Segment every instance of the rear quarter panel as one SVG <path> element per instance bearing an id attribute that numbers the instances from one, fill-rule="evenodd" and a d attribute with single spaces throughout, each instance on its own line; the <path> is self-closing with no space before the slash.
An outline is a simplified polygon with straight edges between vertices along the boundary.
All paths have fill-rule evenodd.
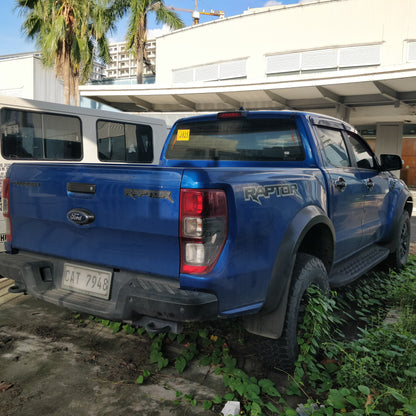
<path id="1" fill-rule="evenodd" d="M 239 171 L 234 168 L 187 169 L 184 173 L 182 187 L 217 188 L 226 190 L 228 199 L 229 219 L 229 237 L 217 265 L 208 276 L 180 275 L 181 286 L 188 288 L 197 288 L 215 292 L 219 299 L 221 314 L 229 315 L 254 312 L 260 309 L 265 299 L 276 257 L 283 238 L 291 222 L 299 211 L 307 205 L 316 205 L 326 212 L 326 196 L 325 183 L 320 170 L 296 167 L 286 168 L 244 168 Z M 282 284 L 280 289 L 284 290 L 288 276 L 281 275 Z"/>

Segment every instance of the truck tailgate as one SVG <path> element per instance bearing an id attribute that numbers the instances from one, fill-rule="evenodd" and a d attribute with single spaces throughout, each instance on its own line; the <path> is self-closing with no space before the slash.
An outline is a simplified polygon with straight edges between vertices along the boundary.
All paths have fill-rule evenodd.
<path id="1" fill-rule="evenodd" d="M 10 174 L 12 178 L 10 196 L 10 207 L 12 214 L 12 248 L 26 250 L 111 267 L 168 276 L 179 276 L 179 259 L 178 222 L 180 189 L 182 170 L 175 168 L 163 168 L 143 166 L 117 166 L 61 164 L 16 164 L 11 167 Z"/>

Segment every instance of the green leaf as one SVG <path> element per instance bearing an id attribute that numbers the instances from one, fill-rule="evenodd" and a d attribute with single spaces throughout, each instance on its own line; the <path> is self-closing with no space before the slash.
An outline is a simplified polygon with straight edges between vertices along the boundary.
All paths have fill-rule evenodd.
<path id="1" fill-rule="evenodd" d="M 208 338 L 209 333 L 208 329 L 204 328 L 206 329 L 203 329 L 199 330 L 199 336 L 204 339 Z"/>
<path id="2" fill-rule="evenodd" d="M 346 402 L 344 395 L 339 391 L 337 390 L 331 390 L 331 392 L 328 398 L 328 399 L 333 406 L 338 410 L 345 408 Z"/>
<path id="3" fill-rule="evenodd" d="M 184 397 L 185 400 L 191 402 L 189 401 L 193 400 L 193 395 L 191 394 L 185 394 Z"/>
<path id="4" fill-rule="evenodd" d="M 143 375 L 146 379 L 147 378 L 151 375 L 150 371 L 147 370 L 143 370 Z"/>
<path id="5" fill-rule="evenodd" d="M 302 393 L 298 386 L 295 382 L 293 382 L 287 387 L 286 392 L 286 394 L 290 395 L 301 396 L 302 394 Z"/>
<path id="6" fill-rule="evenodd" d="M 221 404 L 223 401 L 222 397 L 218 396 L 220 395 L 215 395 L 213 399 L 213 402 L 216 404 Z"/>
<path id="7" fill-rule="evenodd" d="M 268 395 L 272 397 L 276 397 L 280 396 L 280 394 L 275 387 L 273 382 L 271 380 L 267 379 L 261 379 L 258 383 L 258 384 L 261 388 L 263 393 Z"/>
<path id="8" fill-rule="evenodd" d="M 366 396 L 367 396 L 371 393 L 369 388 L 368 387 L 363 385 L 359 385 L 358 388 L 359 391 Z"/>
<path id="9" fill-rule="evenodd" d="M 146 331 L 145 328 L 139 328 L 138 327 L 137 332 L 139 335 L 143 335 Z"/>
<path id="10" fill-rule="evenodd" d="M 131 325 L 127 324 L 124 324 L 122 328 L 125 333 L 129 335 L 131 335 L 135 333 L 135 327 L 134 329 Z"/>
<path id="11" fill-rule="evenodd" d="M 202 407 L 206 410 L 210 410 L 212 408 L 213 404 L 213 402 L 211 401 L 204 401 L 202 406 L 204 406 Z"/>
<path id="12" fill-rule="evenodd" d="M 409 369 L 405 370 L 404 369 L 404 374 L 409 377 L 415 378 L 416 376 L 416 367 L 410 367 Z"/>
<path id="13" fill-rule="evenodd" d="M 270 402 L 268 402 L 265 406 L 267 409 L 275 413 L 276 414 L 280 413 L 279 412 L 277 408 Z"/>
<path id="14" fill-rule="evenodd" d="M 160 358 L 158 362 L 158 366 L 159 370 L 161 370 L 166 367 L 168 366 L 169 362 L 169 360 L 168 359 Z"/>
<path id="15" fill-rule="evenodd" d="M 359 404 L 357 399 L 353 396 L 347 396 L 346 398 L 347 402 L 348 402 L 354 406 L 355 408 L 359 408 L 360 406 L 360 404 Z"/>
<path id="16" fill-rule="evenodd" d="M 111 330 L 112 328 L 113 334 L 114 334 L 120 331 L 121 325 L 121 323 L 119 322 L 112 322 L 109 326 Z"/>
<path id="17" fill-rule="evenodd" d="M 212 360 L 212 358 L 211 357 L 206 355 L 207 356 L 204 356 L 199 360 L 199 364 L 203 366 L 207 366 L 211 364 Z"/>
<path id="18" fill-rule="evenodd" d="M 262 410 L 259 404 L 258 404 L 254 402 L 252 404 L 250 416 L 251 415 L 255 416 L 262 415 Z"/>
<path id="19" fill-rule="evenodd" d="M 186 359 L 182 356 L 180 356 L 176 359 L 175 366 L 175 367 L 179 374 L 182 374 L 185 368 L 187 363 Z"/>
<path id="20" fill-rule="evenodd" d="M 406 403 L 407 401 L 405 397 L 397 391 L 393 389 L 389 388 L 388 390 L 389 392 L 394 398 L 402 403 Z"/>
<path id="21" fill-rule="evenodd" d="M 234 394 L 232 393 L 228 393 L 224 395 L 224 399 L 227 401 L 233 401 L 234 397 Z"/>
<path id="22" fill-rule="evenodd" d="M 144 379 L 143 375 L 141 375 L 137 378 L 136 383 L 138 384 L 142 384 L 144 383 Z"/>

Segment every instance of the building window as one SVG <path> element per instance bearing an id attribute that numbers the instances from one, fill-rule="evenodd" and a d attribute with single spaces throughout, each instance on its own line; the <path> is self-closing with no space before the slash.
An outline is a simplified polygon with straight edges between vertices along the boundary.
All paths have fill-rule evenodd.
<path id="1" fill-rule="evenodd" d="M 408 41 L 407 44 L 407 61 L 410 62 L 415 62 L 416 60 L 416 41 Z"/>
<path id="2" fill-rule="evenodd" d="M 339 70 L 354 67 L 358 67 L 380 65 L 381 45 L 364 45 L 359 46 L 325 49 L 272 55 L 266 56 L 266 74 L 270 75 L 286 73 L 310 71 L 331 70 Z"/>
<path id="3" fill-rule="evenodd" d="M 178 70 L 173 70 L 173 83 L 203 82 L 244 78 L 246 78 L 246 59 L 236 60 L 219 63 L 203 65 L 191 68 L 187 68 Z"/>

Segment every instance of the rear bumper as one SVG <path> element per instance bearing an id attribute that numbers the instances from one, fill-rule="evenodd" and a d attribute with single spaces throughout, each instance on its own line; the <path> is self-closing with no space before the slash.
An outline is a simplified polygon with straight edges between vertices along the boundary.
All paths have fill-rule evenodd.
<path id="1" fill-rule="evenodd" d="M 27 293 L 35 297 L 60 306 L 76 311 L 90 314 L 111 320 L 138 321 L 144 316 L 174 322 L 181 322 L 200 321 L 214 319 L 218 316 L 218 301 L 215 295 L 208 293 L 180 289 L 179 282 L 159 276 L 147 275 L 117 269 L 113 270 L 113 281 L 109 300 L 105 300 L 88 295 L 75 292 L 62 288 L 61 284 L 65 260 L 58 258 L 23 252 L 16 254 L 0 253 L 0 275 L 15 280 L 15 285 L 13 290 Z M 83 264 L 84 266 L 97 267 L 96 265 Z"/>

